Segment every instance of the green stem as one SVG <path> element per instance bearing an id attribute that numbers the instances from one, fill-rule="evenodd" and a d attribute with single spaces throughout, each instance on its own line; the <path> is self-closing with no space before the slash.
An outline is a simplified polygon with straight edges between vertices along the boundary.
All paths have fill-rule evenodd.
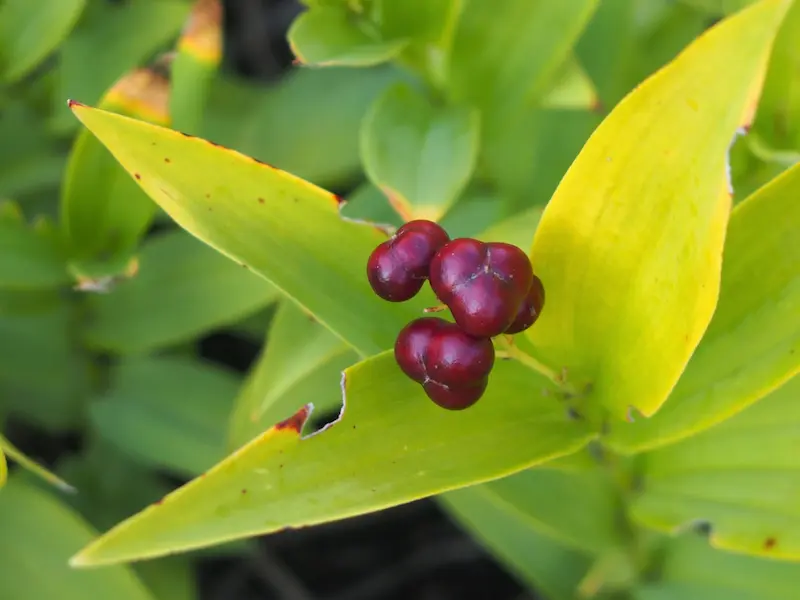
<path id="1" fill-rule="evenodd" d="M 514 343 L 504 336 L 501 336 L 494 339 L 498 348 L 495 355 L 499 358 L 506 358 L 516 360 L 522 364 L 537 372 L 543 376 L 565 392 L 571 395 L 576 395 L 576 391 L 574 387 L 566 381 L 563 372 L 559 372 L 541 362 L 534 357 L 518 348 Z"/>

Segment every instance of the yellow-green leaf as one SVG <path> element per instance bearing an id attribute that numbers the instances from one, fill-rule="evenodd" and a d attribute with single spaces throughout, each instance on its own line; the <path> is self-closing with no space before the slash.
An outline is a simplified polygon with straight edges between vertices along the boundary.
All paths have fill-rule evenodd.
<path id="1" fill-rule="evenodd" d="M 146 192 L 180 225 L 197 237 L 239 263 L 245 264 L 268 279 L 364 356 L 372 355 L 393 346 L 398 331 L 425 308 L 435 302 L 429 289 L 407 303 L 388 303 L 374 296 L 365 275 L 365 266 L 370 252 L 387 238 L 387 233 L 370 225 L 343 220 L 339 214 L 339 200 L 337 196 L 287 173 L 206 141 L 153 125 L 74 103 L 73 111 L 134 177 Z"/>
<path id="2" fill-rule="evenodd" d="M 426 399 L 419 385 L 409 380 L 397 367 L 391 350 L 346 370 L 344 384 L 345 406 L 342 418 L 324 430 L 302 439 L 299 435 L 308 415 L 308 407 L 250 442 L 204 475 L 106 533 L 72 560 L 75 565 L 103 564 L 146 558 L 294 527 L 326 522 L 381 509 L 470 484 L 490 480 L 578 450 L 594 437 L 585 422 L 571 419 L 564 407 L 551 396 L 556 390 L 547 380 L 516 361 L 498 361 L 485 396 L 468 411 L 444 411 Z"/>
<path id="3" fill-rule="evenodd" d="M 0 447 L 0 489 L 6 484 L 8 473 L 7 461 L 4 453 L 2 447 Z"/>
<path id="4" fill-rule="evenodd" d="M 15 462 L 28 471 L 62 491 L 71 492 L 75 491 L 72 486 L 36 462 L 29 458 L 8 440 L 4 436 L 0 435 L 0 454 L 3 454 Z M 2 458 L 3 465 L 0 469 L 0 480 L 4 479 L 6 467 L 5 458 Z"/>
<path id="5" fill-rule="evenodd" d="M 540 103 L 543 108 L 582 109 L 597 109 L 599 102 L 599 98 L 593 82 L 575 56 L 569 58 L 563 66 L 553 85 L 544 95 Z"/>
<path id="6" fill-rule="evenodd" d="M 726 174 L 726 153 L 737 130 L 750 122 L 757 101 L 772 41 L 789 3 L 784 0 L 764 0 L 708 30 L 671 63 L 628 95 L 596 130 L 563 179 L 543 215 L 533 243 L 532 261 L 547 290 L 548 306 L 529 334 L 542 358 L 557 368 L 566 368 L 571 380 L 591 383 L 593 391 L 587 402 L 598 404 L 620 419 L 633 407 L 648 417 L 656 412 L 672 390 L 707 327 L 717 303 L 724 238 L 732 199 Z"/>
<path id="7" fill-rule="evenodd" d="M 653 418 L 611 424 L 607 442 L 618 451 L 627 453 L 659 447 L 696 433 L 728 418 L 776 388 L 800 371 L 800 202 L 800 164 L 762 188 L 733 210 L 727 234 L 719 302 L 709 328 L 664 407 Z"/>
<path id="8" fill-rule="evenodd" d="M 721 549 L 791 560 L 800 560 L 800 456 L 797 449 L 800 438 L 800 376 L 796 376 L 780 388 L 728 421 L 676 444 L 642 455 L 640 484 L 631 507 L 633 516 L 648 526 L 670 532 L 700 521 L 709 525 L 711 545 Z"/>

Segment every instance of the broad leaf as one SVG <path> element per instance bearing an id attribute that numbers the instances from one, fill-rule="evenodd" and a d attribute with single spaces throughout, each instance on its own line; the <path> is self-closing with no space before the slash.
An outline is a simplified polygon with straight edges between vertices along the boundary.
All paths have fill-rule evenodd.
<path id="1" fill-rule="evenodd" d="M 89 572 L 70 568 L 67 561 L 71 553 L 91 538 L 94 533 L 82 519 L 58 502 L 55 498 L 17 477 L 12 477 L 8 484 L 0 493 L 0 556 L 0 596 L 5 600 L 25 600 L 51 598 L 66 600 L 85 600 L 89 598 L 106 598 L 118 600 L 153 600 L 152 596 L 129 568 L 120 566 Z"/>
<path id="2" fill-rule="evenodd" d="M 599 99 L 594 84 L 582 66 L 575 57 L 570 57 L 562 67 L 552 86 L 542 97 L 541 104 L 543 108 L 568 109 L 598 109 Z"/>
<path id="3" fill-rule="evenodd" d="M 142 248 L 137 276 L 112 287 L 110 293 L 92 295 L 87 301 L 90 317 L 84 332 L 86 341 L 93 347 L 125 354 L 141 354 L 153 349 L 193 339 L 199 334 L 230 323 L 255 312 L 277 299 L 278 293 L 272 285 L 180 231 L 174 231 L 149 238 Z"/>
<path id="4" fill-rule="evenodd" d="M 535 591 L 545 594 L 549 600 L 574 600 L 577 587 L 591 564 L 588 556 L 541 533 L 526 515 L 498 499 L 485 485 L 467 488 L 444 494 L 440 499 L 451 515 L 465 528 L 492 552 L 495 557 L 508 567 L 510 571 Z"/>
<path id="5" fill-rule="evenodd" d="M 665 406 L 655 417 L 630 424 L 613 424 L 607 442 L 621 452 L 629 452 L 661 446 L 690 435 L 726 419 L 776 388 L 800 370 L 800 240 L 796 234 L 800 229 L 800 165 L 764 187 L 734 210 L 728 228 L 719 304 L 709 328 Z"/>
<path id="6" fill-rule="evenodd" d="M 404 377 L 390 351 L 352 367 L 345 372 L 345 410 L 340 421 L 310 437 L 300 438 L 300 431 L 308 415 L 307 408 L 269 430 L 199 478 L 111 530 L 73 559 L 75 565 L 101 564 L 145 558 L 299 526 L 335 520 L 396 505 L 474 483 L 490 480 L 575 451 L 593 437 L 584 422 L 571 420 L 561 404 L 553 400 L 553 385 L 516 361 L 498 361 L 485 397 L 468 411 L 450 413 L 434 405 L 424 395 L 419 385 Z"/>
<path id="7" fill-rule="evenodd" d="M 267 334 L 266 348 L 251 371 L 236 401 L 230 424 L 229 445 L 236 448 L 251 440 L 277 422 L 289 417 L 305 404 L 313 402 L 315 411 L 322 413 L 340 409 L 342 399 L 339 384 L 342 371 L 357 362 L 357 355 L 337 337 L 287 299 L 281 303 Z"/>
<path id="8" fill-rule="evenodd" d="M 408 39 L 416 43 L 437 43 L 442 42 L 442 38 L 446 37 L 456 21 L 464 0 L 405 0 L 401 3 L 391 0 L 378 0 L 376 10 L 378 17 L 378 25 L 384 39 Z"/>
<path id="9" fill-rule="evenodd" d="M 27 225 L 17 206 L 4 202 L 0 206 L 0 289 L 33 289 L 57 287 L 69 281 L 66 262 L 66 252 L 60 243 L 57 232 L 47 223 L 41 221 L 33 226 Z"/>
<path id="10" fill-rule="evenodd" d="M 800 575 L 800 565 L 759 558 L 743 556 L 715 550 L 709 546 L 706 540 L 694 535 L 685 535 L 666 543 L 661 556 L 658 581 L 643 582 L 633 591 L 632 598 L 638 600 L 786 600 L 795 596 Z"/>
<path id="11" fill-rule="evenodd" d="M 404 39 L 395 39 L 383 40 L 375 33 L 370 30 L 375 26 L 365 21 L 364 17 L 351 12 L 344 6 L 335 5 L 313 7 L 296 19 L 289 30 L 288 39 L 293 52 L 300 61 L 306 64 L 321 66 L 335 65 L 348 66 L 369 66 L 388 61 L 399 53 L 408 42 Z"/>
<path id="12" fill-rule="evenodd" d="M 8 440 L 4 436 L 0 435 L 0 454 L 3 454 L 23 468 L 62 491 L 71 492 L 76 491 L 72 486 L 36 462 L 29 458 L 17 448 Z M 0 479 L 4 479 L 6 467 L 5 462 L 5 458 L 3 458 L 2 476 Z"/>
<path id="13" fill-rule="evenodd" d="M 39 0 L 34 7 L 29 0 L 5 0 L 0 7 L 0 77 L 7 82 L 14 82 L 20 79 L 34 68 L 61 44 L 77 21 L 86 4 L 86 0 Z"/>
<path id="14" fill-rule="evenodd" d="M 800 377 L 795 376 L 788 383 L 735 417 L 711 429 L 678 443 L 642 456 L 640 489 L 631 509 L 634 517 L 648 526 L 669 531 L 697 522 L 709 523 L 711 529 L 710 539 L 713 546 L 727 550 L 794 560 L 800 559 L 800 458 L 796 443 L 800 436 Z"/>
<path id="15" fill-rule="evenodd" d="M 565 0 L 558 2 L 543 0 L 501 0 L 494 2 L 467 0 L 455 28 L 452 49 L 449 58 L 448 83 L 450 94 L 455 98 L 494 112 L 517 108 L 526 101 L 540 97 L 544 93 L 566 58 L 575 39 L 588 21 L 597 4 L 597 0 Z"/>
<path id="16" fill-rule="evenodd" d="M 733 13 L 741 9 L 754 2 L 754 0 L 681 0 L 681 2 L 697 9 L 711 14 L 717 16 Z"/>
<path id="17" fill-rule="evenodd" d="M 90 407 L 91 420 L 102 437 L 140 463 L 168 469 L 180 475 L 194 476 L 204 471 L 223 458 L 225 453 L 225 422 L 231 409 L 239 381 L 235 375 L 212 365 L 181 358 L 144 358 L 125 361 L 111 373 L 110 389 Z"/>
<path id="18" fill-rule="evenodd" d="M 184 228 L 224 254 L 267 278 L 363 355 L 368 356 L 393 346 L 398 331 L 424 308 L 435 303 L 429 290 L 407 303 L 388 303 L 375 296 L 366 278 L 365 267 L 370 251 L 388 238 L 386 233 L 367 224 L 349 222 L 340 218 L 338 197 L 289 174 L 203 140 L 117 115 L 75 104 L 74 112 L 108 148 L 154 200 Z M 215 287 L 216 293 L 230 293 Z"/>
<path id="19" fill-rule="evenodd" d="M 156 600 L 195 600 L 199 598 L 198 591 L 198 579 L 196 562 L 188 557 L 166 557 L 161 559 L 137 565 L 134 570 L 149 589 Z"/>
<path id="20" fill-rule="evenodd" d="M 157 207 L 89 131 L 83 130 L 78 135 L 71 151 L 61 191 L 60 208 L 62 224 L 73 261 L 72 269 L 78 279 L 95 280 L 124 273 L 135 249 L 151 222 Z M 109 89 L 100 103 L 104 108 L 163 124 L 169 123 L 168 104 L 170 83 L 163 75 L 149 68 L 135 70 L 125 75 Z"/>
<path id="21" fill-rule="evenodd" d="M 385 92 L 376 102 L 364 120 L 361 132 L 361 153 L 367 175 L 389 197 L 398 213 L 407 220 L 422 218 L 436 221 L 450 208 L 469 181 L 477 158 L 479 127 L 478 112 L 461 107 L 435 107 L 425 95 L 404 84 L 398 84 Z"/>
<path id="22" fill-rule="evenodd" d="M 547 291 L 549 307 L 528 334 L 544 360 L 558 369 L 565 368 L 572 382 L 589 382 L 593 388 L 586 406 L 601 405 L 616 418 L 623 418 L 634 408 L 648 417 L 656 412 L 671 392 L 708 325 L 717 302 L 724 239 L 731 202 L 726 173 L 726 152 L 737 129 L 749 122 L 757 99 L 771 42 L 787 6 L 782 0 L 766 0 L 714 27 L 621 102 L 595 132 L 565 176 L 543 214 L 532 247 L 532 262 Z M 726 67 L 735 61 L 735 73 Z"/>

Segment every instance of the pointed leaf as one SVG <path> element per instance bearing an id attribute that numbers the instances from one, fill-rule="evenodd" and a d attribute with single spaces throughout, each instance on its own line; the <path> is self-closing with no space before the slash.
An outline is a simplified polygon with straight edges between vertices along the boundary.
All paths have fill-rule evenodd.
<path id="1" fill-rule="evenodd" d="M 316 411 L 323 412 L 340 408 L 342 399 L 338 383 L 343 370 L 357 362 L 357 355 L 335 335 L 287 299 L 279 306 L 266 337 L 266 347 L 251 371 L 237 399 L 231 418 L 228 445 L 237 448 L 249 441 L 278 421 L 286 419 L 296 412 L 298 406 L 313 401 Z"/>
<path id="2" fill-rule="evenodd" d="M 629 424 L 612 424 L 607 442 L 621 452 L 640 451 L 674 442 L 723 421 L 776 388 L 800 371 L 800 239 L 797 234 L 800 229 L 800 164 L 759 190 L 733 210 L 727 234 L 719 303 L 709 328 L 666 404 L 659 413 L 648 419 Z"/>
<path id="3" fill-rule="evenodd" d="M 492 552 L 493 556 L 508 566 L 509 570 L 537 592 L 546 594 L 549 600 L 574 600 L 577 587 L 591 564 L 588 556 L 545 535 L 533 526 L 529 518 L 508 504 L 500 500 L 484 485 L 467 488 L 444 494 L 441 499 L 444 506 L 455 519 Z"/>
<path id="4" fill-rule="evenodd" d="M 310 9 L 296 19 L 289 30 L 288 37 L 292 50 L 299 60 L 306 64 L 320 66 L 336 65 L 347 66 L 369 66 L 388 61 L 399 53 L 407 43 L 404 39 L 381 40 L 377 34 L 369 31 L 375 26 L 365 22 L 362 17 L 351 12 L 344 6 L 318 6 Z"/>
<path id="5" fill-rule="evenodd" d="M 123 600 L 154 600 L 146 588 L 130 569 L 122 566 L 90 572 L 70 568 L 67 561 L 71 553 L 95 533 L 81 518 L 45 492 L 17 477 L 12 477 L 8 484 L 0 493 L 0 556 L 0 597 L 6 600 L 24 600 L 58 598 L 62 600 L 85 600 L 89 598 Z"/>
<path id="6" fill-rule="evenodd" d="M 390 198 L 398 213 L 407 220 L 418 218 L 437 220 L 451 207 L 470 179 L 477 158 L 479 120 L 477 111 L 456 107 L 436 107 L 424 96 L 405 84 L 398 84 L 385 92 L 376 102 L 363 121 L 361 133 L 361 153 L 367 175 Z"/>
<path id="7" fill-rule="evenodd" d="M 726 178 L 726 152 L 737 129 L 747 124 L 753 114 L 771 43 L 788 3 L 782 0 L 765 0 L 708 30 L 673 62 L 629 94 L 600 125 L 565 176 L 542 217 L 532 247 L 533 264 L 547 291 L 549 307 L 528 334 L 545 360 L 558 368 L 566 367 L 572 380 L 592 382 L 593 392 L 587 402 L 598 403 L 618 418 L 624 418 L 632 406 L 647 416 L 654 414 L 670 393 L 708 325 L 717 302 L 723 245 L 731 199 Z M 735 72 L 726 67 L 737 63 Z"/>
<path id="8" fill-rule="evenodd" d="M 364 356 L 371 355 L 393 346 L 398 331 L 424 308 L 436 302 L 427 290 L 409 303 L 387 303 L 373 294 L 364 272 L 368 256 L 375 247 L 387 239 L 387 233 L 367 224 L 344 221 L 339 214 L 339 201 L 336 196 L 291 175 L 200 139 L 110 113 L 74 104 L 73 111 L 109 149 L 152 198 L 185 229 L 234 260 L 245 264 L 268 279 Z"/>
<path id="9" fill-rule="evenodd" d="M 12 444 L 4 436 L 0 435 L 0 453 L 4 454 L 9 458 L 31 473 L 62 491 L 71 492 L 76 491 L 72 486 L 36 462 L 29 458 Z M 6 469 L 4 464 L 3 469 Z"/>
<path id="10" fill-rule="evenodd" d="M 380 509 L 504 475 L 579 449 L 593 437 L 584 422 L 569 419 L 563 406 L 552 398 L 552 387 L 545 379 L 515 361 L 501 361 L 495 366 L 486 395 L 467 412 L 444 411 L 426 399 L 420 387 L 401 373 L 390 350 L 345 371 L 346 406 L 342 420 L 308 438 L 298 435 L 308 415 L 307 407 L 254 440 L 204 475 L 110 531 L 73 559 L 75 565 L 101 564 L 145 558 L 299 526 L 335 520 Z"/>
<path id="11" fill-rule="evenodd" d="M 575 57 L 570 57 L 562 68 L 553 85 L 542 98 L 542 107 L 547 108 L 582 109 L 597 109 L 599 102 L 599 98 L 595 89 L 594 84 L 582 66 Z"/>
<path id="12" fill-rule="evenodd" d="M 703 522 L 711 526 L 711 545 L 722 549 L 792 560 L 800 560 L 800 454 L 796 451 L 800 435 L 800 377 L 796 376 L 780 388 L 728 421 L 676 444 L 643 455 L 641 487 L 631 509 L 635 518 L 651 527 L 671 532 L 692 523 Z"/>
<path id="13" fill-rule="evenodd" d="M 209 468 L 224 457 L 225 422 L 230 411 L 239 381 L 235 375 L 218 367 L 195 360 L 162 357 L 127 360 L 111 373 L 112 381 L 109 390 L 89 407 L 91 420 L 102 437 L 134 459 L 145 465 L 167 468 L 180 475 L 194 476 Z"/>
<path id="14" fill-rule="evenodd" d="M 51 0 L 39 1 L 34 7 L 29 0 L 5 0 L 0 7 L 0 76 L 7 82 L 14 82 L 20 79 L 34 68 L 61 44 L 77 21 L 86 4 L 86 0 Z"/>
<path id="15" fill-rule="evenodd" d="M 279 293 L 272 285 L 225 258 L 180 230 L 149 238 L 142 248 L 138 274 L 132 279 L 120 282 L 107 293 L 92 295 L 87 301 L 91 317 L 85 329 L 85 339 L 91 346 L 126 354 L 141 354 L 153 349 L 189 340 L 206 331 L 235 321 L 260 309 L 277 299 Z"/>

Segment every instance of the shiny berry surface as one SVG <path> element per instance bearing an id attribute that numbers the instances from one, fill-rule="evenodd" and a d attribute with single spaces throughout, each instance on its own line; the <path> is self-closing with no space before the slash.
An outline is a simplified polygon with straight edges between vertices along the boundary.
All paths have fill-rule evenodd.
<path id="1" fill-rule="evenodd" d="M 494 364 L 495 353 L 491 340 L 484 338 L 476 338 L 465 333 L 456 325 L 436 317 L 424 317 L 410 322 L 398 335 L 394 351 L 396 360 L 402 371 L 413 380 L 421 384 L 429 398 L 441 407 L 452 410 L 460 410 L 472 405 L 484 394 L 488 381 L 488 376 Z"/>
<path id="2" fill-rule="evenodd" d="M 505 333 L 508 334 L 514 334 L 519 333 L 531 327 L 538 318 L 544 306 L 545 296 L 545 292 L 544 287 L 540 279 L 534 274 L 532 283 L 528 294 L 520 307 L 514 320 Z"/>
<path id="3" fill-rule="evenodd" d="M 459 238 L 445 244 L 436 254 L 431 262 L 429 274 L 431 287 L 440 300 L 449 307 L 457 324 L 464 332 L 477 337 L 493 337 L 506 331 L 512 324 L 531 287 L 533 276 L 531 264 L 526 254 L 516 246 L 503 243 L 487 243 L 467 238 Z"/>
<path id="4" fill-rule="evenodd" d="M 405 224 L 388 240 L 377 247 L 370 256 L 367 263 L 367 276 L 373 291 L 380 297 L 387 301 L 398 302 L 406 301 L 417 294 L 427 278 L 430 262 L 434 255 L 449 239 L 447 233 L 436 223 L 425 220 L 415 220 Z"/>

